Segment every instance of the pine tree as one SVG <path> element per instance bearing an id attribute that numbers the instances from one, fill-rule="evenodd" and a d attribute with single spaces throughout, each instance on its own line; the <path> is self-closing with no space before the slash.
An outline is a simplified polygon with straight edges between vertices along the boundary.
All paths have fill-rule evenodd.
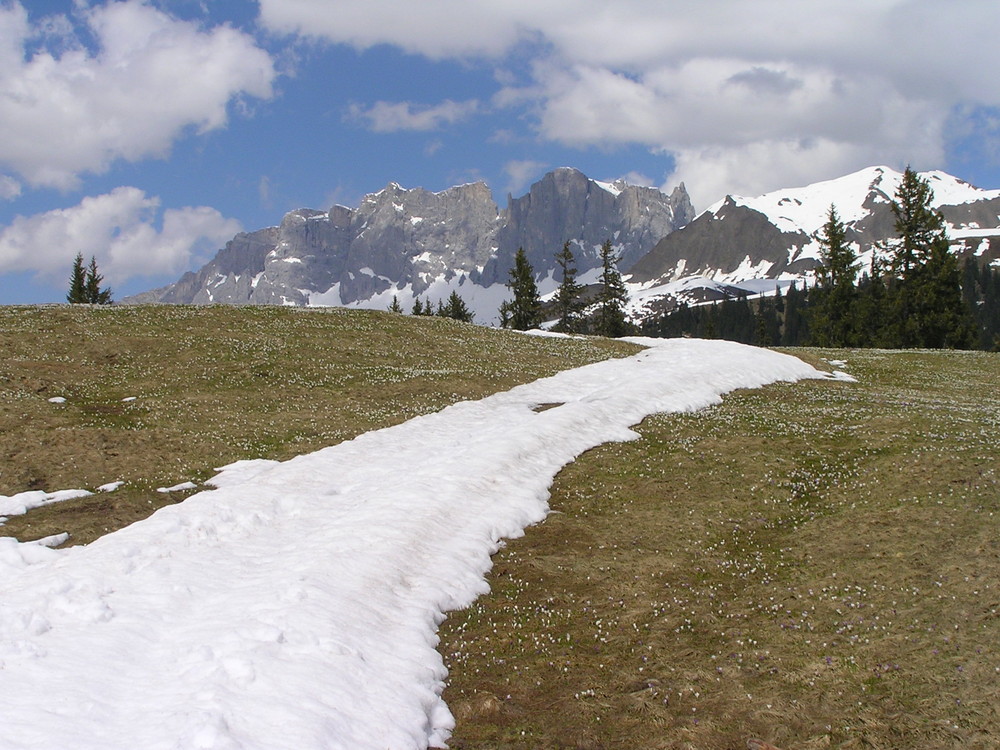
<path id="1" fill-rule="evenodd" d="M 941 212 L 932 208 L 933 194 L 928 180 L 921 178 L 908 166 L 892 204 L 898 240 L 893 244 L 892 271 L 895 278 L 890 289 L 892 316 L 896 328 L 895 343 L 902 347 L 965 347 L 971 343 L 972 326 L 961 296 L 960 277 L 956 259 L 952 253 Z"/>
<path id="2" fill-rule="evenodd" d="M 808 339 L 808 328 L 806 318 L 803 311 L 806 293 L 798 289 L 796 284 L 792 283 L 787 292 L 784 303 L 785 310 L 784 314 L 781 341 L 783 346 L 801 346 Z"/>
<path id="3" fill-rule="evenodd" d="M 415 296 L 411 311 L 411 314 L 415 316 L 420 316 L 424 315 L 424 308 L 423 304 L 420 299 L 419 296 Z"/>
<path id="4" fill-rule="evenodd" d="M 392 299 L 392 303 L 389 305 L 388 310 L 394 313 L 401 314 L 403 311 L 402 307 L 400 304 L 396 295 L 394 295 Z"/>
<path id="5" fill-rule="evenodd" d="M 474 314 L 469 310 L 465 302 L 456 291 L 452 291 L 446 304 L 441 309 L 442 316 L 465 322 L 472 322 L 474 318 Z"/>
<path id="6" fill-rule="evenodd" d="M 101 284 L 103 277 L 98 271 L 96 259 L 93 255 L 86 274 L 86 294 L 88 301 L 92 304 L 109 305 L 112 301 L 112 293 L 110 289 L 106 288 L 101 288 Z"/>
<path id="7" fill-rule="evenodd" d="M 71 274 L 69 289 L 66 300 L 72 304 L 88 303 L 86 287 L 86 272 L 84 266 L 83 257 L 82 253 L 78 253 L 74 261 Z"/>
<path id="8" fill-rule="evenodd" d="M 855 253 L 846 240 L 846 230 L 837 213 L 835 206 L 830 205 L 828 219 L 816 239 L 820 244 L 822 265 L 817 274 L 817 284 L 809 296 L 813 343 L 820 346 L 842 347 L 854 344 L 854 329 L 857 293 L 855 285 L 857 273 Z"/>
<path id="9" fill-rule="evenodd" d="M 561 252 L 556 254 L 555 259 L 561 270 L 562 279 L 553 300 L 556 314 L 558 319 L 552 330 L 565 333 L 572 333 L 578 331 L 580 324 L 580 317 L 585 304 L 580 298 L 583 288 L 576 280 L 577 269 L 569 241 L 566 241 Z"/>
<path id="10" fill-rule="evenodd" d="M 593 331 L 599 335 L 615 338 L 625 335 L 633 331 L 624 311 L 628 301 L 628 294 L 620 273 L 617 269 L 618 256 L 613 253 L 610 239 L 604 242 L 600 251 L 602 266 L 601 274 L 599 278 L 598 307 L 593 320 Z"/>
<path id="11" fill-rule="evenodd" d="M 525 254 L 523 248 L 519 248 L 516 254 L 514 267 L 509 271 L 510 279 L 506 285 L 513 292 L 513 300 L 504 302 L 500 310 L 501 323 L 508 322 L 505 326 L 517 330 L 526 330 L 537 328 L 542 322 L 540 297 L 534 277 L 534 271 Z"/>
<path id="12" fill-rule="evenodd" d="M 961 276 L 955 255 L 951 252 L 949 240 L 945 237 L 933 244 L 918 279 L 919 283 L 916 302 L 920 325 L 920 346 L 932 348 L 970 348 L 974 339 L 974 321 L 962 297 Z"/>
<path id="13" fill-rule="evenodd" d="M 885 264 L 876 254 L 872 259 L 870 274 L 864 274 L 858 284 L 858 298 L 855 310 L 855 320 L 854 327 L 857 346 L 890 348 L 894 345 L 892 339 L 896 328 L 885 323 L 888 317 L 888 294 L 885 282 Z"/>

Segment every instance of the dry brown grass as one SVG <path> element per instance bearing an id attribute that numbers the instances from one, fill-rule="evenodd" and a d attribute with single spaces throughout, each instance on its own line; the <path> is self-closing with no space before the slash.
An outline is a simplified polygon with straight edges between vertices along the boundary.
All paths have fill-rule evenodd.
<path id="1" fill-rule="evenodd" d="M 574 366 L 638 350 L 633 346 L 594 339 L 570 341 L 531 337 L 433 318 L 417 318 L 378 312 L 248 307 L 0 307 L 0 494 L 10 495 L 28 490 L 89 489 L 120 479 L 127 483 L 117 491 L 41 508 L 9 519 L 0 532 L 26 541 L 69 530 L 72 543 L 82 543 L 144 517 L 161 505 L 182 500 L 189 492 L 165 494 L 156 491 L 188 480 L 203 481 L 214 474 L 214 468 L 244 458 L 286 459 L 436 410 L 459 400 L 477 398 Z M 67 398 L 65 405 L 48 402 L 55 395 Z"/>
<path id="2" fill-rule="evenodd" d="M 552 490 L 553 515 L 496 555 L 491 594 L 444 623 L 441 648 L 452 671 L 445 697 L 459 718 L 453 748 L 744 748 L 757 736 L 785 750 L 816 748 L 988 748 L 1000 745 L 1000 483 L 1000 394 L 995 385 L 1000 355 L 975 353 L 810 352 L 806 354 L 847 360 L 859 383 L 809 382 L 735 394 L 718 407 L 697 414 L 657 416 L 641 424 L 642 441 L 595 449 L 562 472 Z"/>

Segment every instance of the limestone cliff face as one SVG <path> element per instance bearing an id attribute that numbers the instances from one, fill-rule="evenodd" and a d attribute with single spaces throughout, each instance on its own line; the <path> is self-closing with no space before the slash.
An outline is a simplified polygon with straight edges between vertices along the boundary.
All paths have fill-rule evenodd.
<path id="1" fill-rule="evenodd" d="M 562 168 L 548 174 L 531 187 L 528 194 L 518 199 L 509 197 L 504 219 L 497 235 L 497 254 L 482 274 L 486 283 L 504 283 L 518 248 L 523 248 L 535 271 L 555 269 L 552 255 L 568 240 L 572 242 L 579 271 L 584 272 L 599 265 L 599 247 L 609 238 L 621 257 L 620 270 L 627 270 L 665 236 L 687 224 L 695 214 L 684 185 L 678 186 L 669 197 L 657 189 L 630 185 L 623 182 L 602 183 L 591 180 L 578 170 Z"/>
<path id="2" fill-rule="evenodd" d="M 623 258 L 619 266 L 624 270 L 653 247 L 660 238 L 689 222 L 694 213 L 683 185 L 668 196 L 653 188 L 595 182 L 574 169 L 559 169 L 545 176 L 520 199 L 508 198 L 507 209 L 500 211 L 485 183 L 466 184 L 436 193 L 421 189 L 405 189 L 394 183 L 364 198 L 356 209 L 336 205 L 327 212 L 301 208 L 286 215 L 280 226 L 238 235 L 206 266 L 169 286 L 131 298 L 127 302 L 221 303 L 306 305 L 310 304 L 381 305 L 394 294 L 407 301 L 442 285 L 480 287 L 506 283 L 516 250 L 523 246 L 540 279 L 555 269 L 554 256 L 567 240 L 574 242 L 580 273 L 596 266 L 600 244 L 609 238 Z"/>

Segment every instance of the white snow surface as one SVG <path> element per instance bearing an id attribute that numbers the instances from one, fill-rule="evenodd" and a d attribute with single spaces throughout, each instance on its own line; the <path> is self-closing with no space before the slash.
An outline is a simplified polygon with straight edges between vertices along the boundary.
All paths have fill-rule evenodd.
<path id="1" fill-rule="evenodd" d="M 224 468 L 210 489 L 87 546 L 55 551 L 38 545 L 0 545 L 0 746 L 7 750 L 22 748 L 124 749 L 423 748 L 446 741 L 454 722 L 440 695 L 447 672 L 435 647 L 444 612 L 467 606 L 488 588 L 484 578 L 502 538 L 519 536 L 547 515 L 548 488 L 557 472 L 580 453 L 603 442 L 635 439 L 631 426 L 655 412 L 696 410 L 718 402 L 726 391 L 824 375 L 792 356 L 724 341 L 636 339 L 650 348 L 633 357 L 585 366 L 474 402 L 467 402 L 285 462 L 245 461 Z M 532 408 L 541 403 L 563 405 L 536 413 Z"/>
<path id="2" fill-rule="evenodd" d="M 0 525 L 2 525 L 3 517 L 15 515 L 21 515 L 32 509 L 59 502 L 89 496 L 91 492 L 81 489 L 72 489 L 52 492 L 47 492 L 39 490 L 22 492 L 11 496 L 0 495 Z"/>
<path id="3" fill-rule="evenodd" d="M 871 192 L 882 193 L 881 198 L 888 202 L 895 196 L 903 177 L 902 173 L 885 166 L 873 166 L 842 177 L 797 188 L 783 189 L 755 197 L 732 197 L 735 202 L 765 214 L 780 230 L 787 232 L 801 231 L 808 235 L 817 232 L 826 222 L 830 205 L 836 205 L 839 217 L 847 225 L 869 214 L 863 203 Z M 983 190 L 939 170 L 918 173 L 928 181 L 933 192 L 933 206 L 952 205 L 1000 197 L 1000 190 Z M 713 214 L 722 206 L 723 200 L 706 209 Z"/>

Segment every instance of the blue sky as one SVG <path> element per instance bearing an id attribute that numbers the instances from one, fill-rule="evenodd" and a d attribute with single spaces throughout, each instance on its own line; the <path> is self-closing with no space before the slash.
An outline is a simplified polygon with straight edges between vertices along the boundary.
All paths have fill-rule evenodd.
<path id="1" fill-rule="evenodd" d="M 484 179 L 501 206 L 555 166 L 573 166 L 598 179 L 620 179 L 670 189 L 684 180 L 699 211 L 728 193 L 750 195 L 836 177 L 873 164 L 944 170 L 983 188 L 1000 188 L 1000 63 L 1000 3 L 982 0 L 844 0 L 804 3 L 797 0 L 541 0 L 421 0 L 203 0 L 33 0 L 0 2 L 0 304 L 63 301 L 74 254 L 94 255 L 117 297 L 163 285 L 202 265 L 236 232 L 277 224 L 288 209 L 350 205 L 389 182 L 436 190 Z"/>

